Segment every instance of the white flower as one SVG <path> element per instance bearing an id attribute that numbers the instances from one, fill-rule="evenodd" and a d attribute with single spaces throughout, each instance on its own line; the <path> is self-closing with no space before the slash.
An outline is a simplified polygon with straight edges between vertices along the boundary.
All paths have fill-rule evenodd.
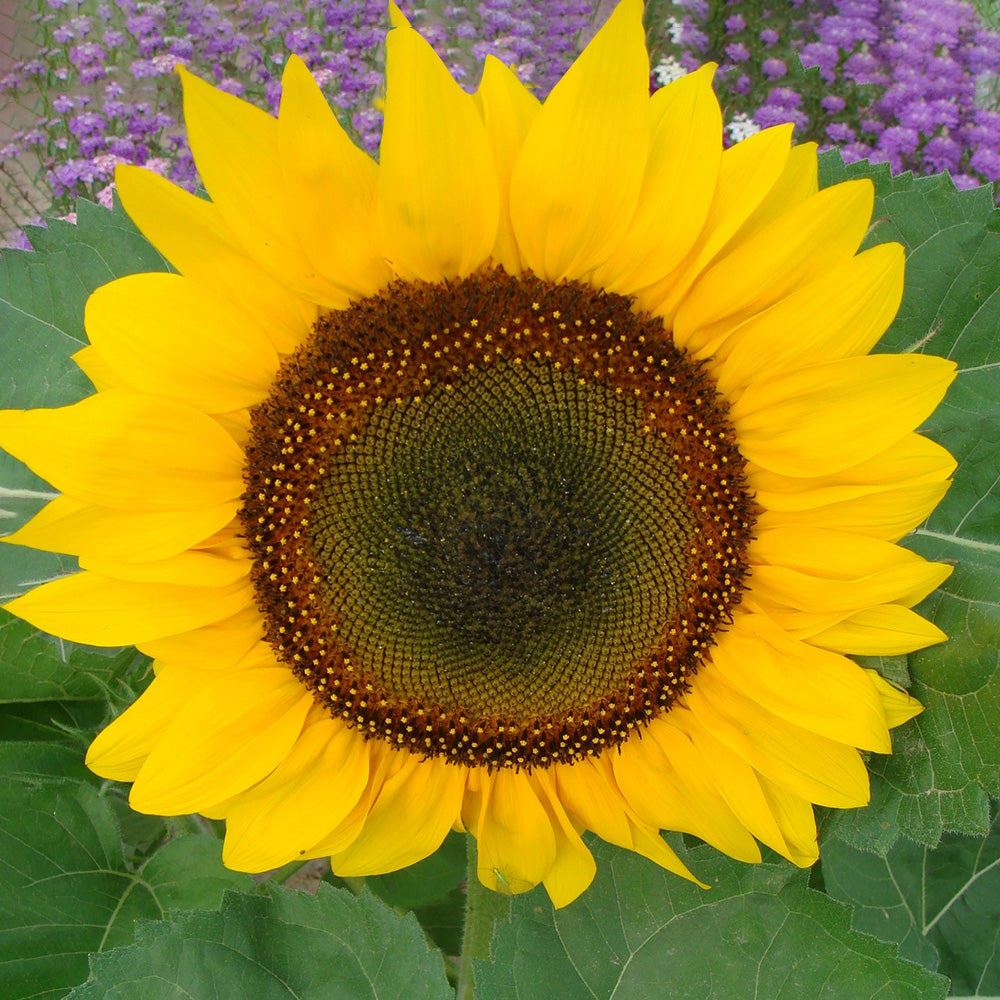
<path id="1" fill-rule="evenodd" d="M 725 127 L 726 132 L 733 143 L 737 143 L 760 131 L 760 126 L 755 123 L 751 117 L 741 112 L 737 112 Z"/>
<path id="2" fill-rule="evenodd" d="M 679 61 L 670 56 L 665 56 L 657 65 L 653 70 L 653 75 L 659 87 L 663 87 L 686 75 L 687 71 L 680 63 Z"/>

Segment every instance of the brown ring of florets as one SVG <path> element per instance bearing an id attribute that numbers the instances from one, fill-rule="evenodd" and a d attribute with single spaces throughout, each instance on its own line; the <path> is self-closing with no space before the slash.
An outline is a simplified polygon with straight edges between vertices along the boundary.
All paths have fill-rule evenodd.
<path id="1" fill-rule="evenodd" d="M 308 342 L 282 365 L 268 399 L 254 409 L 241 520 L 254 560 L 253 578 L 269 644 L 325 707 L 367 738 L 383 739 L 400 748 L 470 766 L 534 768 L 576 761 L 622 743 L 634 730 L 673 705 L 740 601 L 756 507 L 744 486 L 743 463 L 724 404 L 701 367 L 675 348 L 659 320 L 633 311 L 630 300 L 577 283 L 551 283 L 493 268 L 460 281 L 437 284 L 397 282 L 383 292 L 321 319 Z M 315 513 L 331 468 L 352 455 L 380 413 L 462 385 L 473 374 L 502 365 L 544 365 L 627 403 L 634 434 L 661 442 L 683 491 L 675 519 L 692 519 L 680 564 L 670 568 L 684 590 L 663 621 L 654 623 L 656 638 L 612 690 L 547 712 L 492 712 L 480 703 L 473 712 L 448 690 L 406 698 L 344 639 L 357 623 L 344 621 L 329 593 L 338 568 L 319 554 Z"/>

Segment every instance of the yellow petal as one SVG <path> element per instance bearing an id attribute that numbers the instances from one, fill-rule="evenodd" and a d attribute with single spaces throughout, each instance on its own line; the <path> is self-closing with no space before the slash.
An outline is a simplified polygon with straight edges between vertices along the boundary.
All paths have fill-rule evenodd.
<path id="1" fill-rule="evenodd" d="M 736 234 L 778 181 L 789 158 L 792 125 L 780 125 L 757 133 L 724 151 L 721 159 L 717 184 L 701 235 L 689 254 L 670 273 L 637 294 L 637 303 L 643 309 L 663 318 L 667 327 L 671 325 L 678 306 L 698 276 Z"/>
<path id="2" fill-rule="evenodd" d="M 233 615 L 254 600 L 252 586 L 246 578 L 222 587 L 183 586 L 174 584 L 126 582 L 84 571 L 48 582 L 5 604 L 4 608 L 42 630 L 74 642 L 107 647 L 136 644 L 197 628 Z"/>
<path id="3" fill-rule="evenodd" d="M 178 65 L 177 70 L 182 82 L 184 114 L 190 146 L 200 175 L 227 228 L 233 233 L 243 250 L 293 292 L 327 308 L 342 308 L 349 300 L 344 291 L 321 276 L 306 257 L 291 225 L 280 160 L 281 147 L 277 120 L 256 107 L 215 88 Z"/>
<path id="4" fill-rule="evenodd" d="M 652 284 L 674 269 L 689 253 L 699 237 L 714 195 L 722 154 L 720 108 L 711 85 L 715 64 L 708 64 L 657 91 L 651 99 L 652 132 L 648 159 L 635 214 L 623 239 L 609 259 L 598 267 L 591 279 L 595 285 L 624 295 Z"/>
<path id="5" fill-rule="evenodd" d="M 801 204 L 818 192 L 818 168 L 817 147 L 815 143 L 807 142 L 792 147 L 776 181 L 739 229 L 726 250 L 732 250 L 755 235 L 791 209 Z"/>
<path id="6" fill-rule="evenodd" d="M 882 244 L 838 264 L 734 330 L 711 364 L 721 392 L 732 398 L 757 377 L 799 367 L 869 353 L 893 320 L 903 293 L 904 253 L 899 243 Z"/>
<path id="7" fill-rule="evenodd" d="M 923 599 L 950 575 L 953 567 L 927 561 L 906 549 L 878 539 L 833 530 L 785 527 L 762 532 L 751 542 L 749 558 L 754 565 L 752 597 L 774 620 L 788 629 L 797 627 L 799 612 L 833 615 L 826 627 L 863 609 L 886 603 L 896 603 L 909 606 Z"/>
<path id="8" fill-rule="evenodd" d="M 472 96 L 460 88 L 428 43 L 410 27 L 393 27 L 386 40 L 386 94 L 385 121 L 380 155 L 377 217 L 384 253 L 397 273 L 431 282 L 469 274 L 485 261 L 495 241 L 499 216 L 497 181 L 489 140 Z"/>
<path id="9" fill-rule="evenodd" d="M 809 801 L 791 792 L 763 775 L 758 775 L 760 786 L 771 813 L 780 829 L 784 846 L 780 853 L 799 867 L 809 867 L 819 859 L 818 833 L 813 808 Z"/>
<path id="10" fill-rule="evenodd" d="M 731 689 L 757 702 L 776 716 L 830 739 L 863 749 L 884 753 L 892 749 L 880 700 L 860 667 L 845 657 L 817 648 L 793 638 L 762 615 L 738 614 L 732 628 L 727 631 L 710 653 L 712 666 Z"/>
<path id="11" fill-rule="evenodd" d="M 918 434 L 908 434 L 898 443 L 859 464 L 831 474 L 817 477 L 791 477 L 757 467 L 748 470 L 748 479 L 758 501 L 763 507 L 777 511 L 805 510 L 866 497 L 878 492 L 900 488 L 948 481 L 956 468 L 956 461 L 943 447 Z"/>
<path id="12" fill-rule="evenodd" d="M 139 650 L 166 664 L 176 664 L 203 669 L 223 669 L 234 666 L 263 639 L 263 621 L 255 604 L 249 604 L 234 615 L 200 628 L 154 640 L 138 643 Z"/>
<path id="13" fill-rule="evenodd" d="M 425 759 L 405 751 L 396 751 L 406 756 L 404 765 L 383 784 L 370 808 L 360 833 L 347 850 L 332 855 L 331 864 L 335 874 L 348 877 L 387 873 L 411 865 L 430 855 L 440 846 L 460 812 L 465 783 L 465 770 L 441 758 Z"/>
<path id="14" fill-rule="evenodd" d="M 232 439 L 241 449 L 246 449 L 250 441 L 251 419 L 249 409 L 244 408 L 239 410 L 232 411 L 222 414 L 214 414 L 213 419 Z"/>
<path id="15" fill-rule="evenodd" d="M 232 869 L 251 872 L 268 871 L 300 858 L 325 834 L 338 825 L 354 807 L 366 787 L 368 778 L 368 754 L 363 737 L 315 706 L 305 727 L 288 754 L 266 778 L 251 789 L 237 796 L 225 814 L 227 825 L 223 854 L 223 864 Z"/>
<path id="16" fill-rule="evenodd" d="M 838 652 L 869 656 L 894 656 L 907 653 L 946 641 L 948 637 L 942 630 L 913 611 L 897 604 L 884 604 L 859 611 L 830 627 L 810 636 L 807 641 L 813 645 Z"/>
<path id="17" fill-rule="evenodd" d="M 0 411 L 0 445 L 60 491 L 88 503 L 133 511 L 193 511 L 216 507 L 239 498 L 243 491 L 242 474 L 243 452 L 207 415 L 170 400 L 111 390 L 62 408 Z"/>
<path id="18" fill-rule="evenodd" d="M 741 756 L 718 739 L 709 726 L 703 725 L 698 715 L 678 707 L 660 721 L 653 724 L 659 729 L 675 729 L 689 739 L 696 750 L 699 762 L 698 773 L 707 781 L 716 787 L 734 814 L 753 836 L 783 856 L 792 860 L 794 855 L 801 854 L 786 839 L 786 835 L 775 814 L 770 797 L 765 794 L 763 786 L 766 780 Z M 811 825 L 811 839 L 815 843 L 816 829 L 814 820 Z"/>
<path id="19" fill-rule="evenodd" d="M 923 712 L 924 708 L 918 700 L 889 682 L 874 670 L 865 668 L 867 673 L 882 699 L 889 727 L 894 728 L 908 721 Z"/>
<path id="20" fill-rule="evenodd" d="M 819 476 L 857 465 L 902 440 L 935 409 L 954 377 L 956 366 L 952 361 L 930 355 L 877 355 L 843 359 L 755 381 L 730 408 L 742 453 L 762 467 L 791 476 Z"/>
<path id="21" fill-rule="evenodd" d="M 596 864 L 592 855 L 560 802 L 553 778 L 550 771 L 536 771 L 530 779 L 540 801 L 547 812 L 556 842 L 556 856 L 552 866 L 543 879 L 543 884 L 555 908 L 566 906 L 580 896 L 590 885 L 596 873 Z"/>
<path id="22" fill-rule="evenodd" d="M 120 374 L 113 370 L 109 363 L 90 344 L 73 353 L 72 359 L 88 378 L 96 390 L 103 390 L 120 387 L 124 384 Z"/>
<path id="23" fill-rule="evenodd" d="M 530 127 L 511 177 L 511 216 L 522 261 L 538 276 L 546 279 L 579 278 L 608 258 L 624 235 L 636 209 L 649 147 L 650 117 L 648 90 L 649 73 L 640 0 L 622 0 L 590 43 L 551 92 Z"/>
<path id="24" fill-rule="evenodd" d="M 410 27 L 410 23 L 403 12 L 393 0 L 389 0 L 388 8 L 389 10 L 390 26 L 394 28 L 406 28 Z"/>
<path id="25" fill-rule="evenodd" d="M 570 766 L 558 766 L 554 770 L 559 797 L 570 817 L 584 828 L 591 830 L 608 843 L 623 845 L 630 841 L 631 833 L 626 811 L 626 800 L 620 793 L 612 771 L 612 780 L 608 780 L 592 761 L 586 760 Z"/>
<path id="26" fill-rule="evenodd" d="M 481 808 L 473 830 L 477 840 L 477 875 L 484 886 L 508 895 L 527 891 L 543 880 L 552 868 L 556 859 L 556 839 L 552 823 L 525 774 L 507 769 L 500 769 L 484 780 Z"/>
<path id="27" fill-rule="evenodd" d="M 872 492 L 867 496 L 803 510 L 785 511 L 766 510 L 757 518 L 757 528 L 762 531 L 781 527 L 804 528 L 827 528 L 868 535 L 890 541 L 897 541 L 927 518 L 944 496 L 950 485 L 947 481 Z"/>
<path id="28" fill-rule="evenodd" d="M 305 717 L 314 699 L 287 668 L 262 669 L 230 675 L 218 675 L 219 679 L 189 693 L 189 700 L 162 733 L 135 780 L 129 802 L 136 811 L 161 815 L 181 815 L 201 810 L 249 788 L 267 776 L 288 755 L 302 731 Z"/>
<path id="29" fill-rule="evenodd" d="M 190 699 L 197 676 L 190 671 L 168 665 L 159 669 L 146 691 L 128 708 L 100 732 L 91 744 L 86 757 L 86 765 L 101 777 L 118 781 L 133 781 L 167 724 Z"/>
<path id="30" fill-rule="evenodd" d="M 139 562 L 167 558 L 199 543 L 235 517 L 238 505 L 235 501 L 204 510 L 182 511 L 133 512 L 92 505 L 62 494 L 50 502 L 33 518 L 3 541 L 53 552 L 60 552 L 83 557 L 94 556 L 115 560 Z"/>
<path id="31" fill-rule="evenodd" d="M 706 888 L 686 867 L 660 836 L 658 827 L 643 821 L 623 794 L 617 783 L 612 754 L 605 753 L 570 766 L 556 768 L 556 779 L 560 797 L 571 819 L 590 829 L 607 842 L 641 854 L 668 870 Z"/>
<path id="32" fill-rule="evenodd" d="M 316 305 L 291 291 L 246 254 L 233 233 L 226 226 L 217 206 L 178 187 L 151 171 L 136 166 L 118 165 L 115 175 L 117 190 L 128 213 L 146 237 L 180 273 L 218 291 L 247 312 L 257 317 L 277 350 L 288 353 L 294 350 L 307 336 L 318 314 Z"/>
<path id="33" fill-rule="evenodd" d="M 855 254 L 867 229 L 872 211 L 875 189 L 868 179 L 840 183 L 824 190 L 778 217 L 775 221 L 716 261 L 702 274 L 679 307 L 673 325 L 675 343 L 694 353 L 718 334 L 770 306 L 803 283 L 826 272 Z"/>
<path id="34" fill-rule="evenodd" d="M 759 850 L 751 837 L 714 786 L 705 780 L 704 768 L 690 739 L 677 729 L 653 722 L 640 734 L 621 746 L 619 755 L 612 758 L 615 776 L 621 791 L 639 817 L 657 828 L 694 834 L 734 858 L 751 863 L 762 860 Z"/>
<path id="35" fill-rule="evenodd" d="M 785 789 L 811 802 L 837 808 L 849 808 L 865 804 L 869 798 L 868 774 L 858 751 L 842 743 L 818 735 L 778 717 L 753 701 L 725 685 L 717 672 L 706 669 L 699 674 L 690 691 L 683 696 L 686 707 L 722 742 L 744 759 L 749 765 Z"/>
<path id="36" fill-rule="evenodd" d="M 146 273 L 119 278 L 97 289 L 86 302 L 85 325 L 93 346 L 128 385 L 139 392 L 171 397 L 208 413 L 220 413 L 257 404 L 266 396 L 278 366 L 277 354 L 257 319 L 195 282 L 176 274 Z"/>
<path id="37" fill-rule="evenodd" d="M 382 257 L 375 224 L 375 208 L 379 170 L 374 161 L 347 136 L 302 59 L 292 53 L 283 72 L 278 132 L 282 174 L 285 182 L 289 215 L 287 224 L 293 228 L 309 261 L 326 280 L 343 288 L 356 297 L 369 296 L 387 285 L 391 274 Z"/>
<path id="38" fill-rule="evenodd" d="M 404 755 L 380 740 L 370 740 L 363 744 L 368 756 L 367 783 L 357 802 L 345 818 L 307 851 L 305 857 L 314 858 L 338 855 L 346 851 L 359 836 L 367 819 L 373 803 L 386 783 L 404 766 L 406 759 Z"/>
<path id="39" fill-rule="evenodd" d="M 696 878 L 663 839 L 659 831 L 647 825 L 637 823 L 630 819 L 631 843 L 623 846 L 647 858 L 666 870 L 682 877 L 704 889 L 708 889 L 709 885 Z"/>
<path id="40" fill-rule="evenodd" d="M 817 193 L 817 164 L 815 144 L 808 143 L 791 149 L 776 180 L 758 204 L 751 203 L 749 217 L 737 213 L 738 224 L 733 234 L 732 228 L 723 228 L 728 234 L 725 248 L 710 261 L 702 249 L 694 263 L 706 274 L 713 272 L 717 262 L 741 251 L 744 246 L 770 225 Z M 680 319 L 680 313 L 668 313 L 670 320 L 677 328 L 674 332 L 675 341 L 700 360 L 711 358 L 726 347 L 739 323 L 739 316 L 730 316 L 700 328 Z M 697 273 L 685 273 L 684 278 L 669 300 L 682 310 L 687 306 L 679 297 L 681 291 L 696 296 L 701 279 Z M 718 243 L 718 235 L 709 231 L 703 238 L 714 238 L 713 243 Z M 719 180 L 726 178 L 724 171 Z M 779 149 L 785 147 L 775 142 Z M 802 262 L 792 260 L 792 265 Z"/>
<path id="41" fill-rule="evenodd" d="M 475 98 L 489 140 L 498 181 L 499 219 L 495 242 L 491 252 L 492 259 L 512 274 L 520 272 L 523 266 L 517 247 L 510 212 L 510 183 L 515 162 L 529 128 L 540 107 L 539 101 L 520 82 L 512 71 L 491 54 L 485 60 L 482 79 Z"/>
<path id="42" fill-rule="evenodd" d="M 203 587 L 223 587 L 236 582 L 249 575 L 252 563 L 247 555 L 236 558 L 200 551 L 188 550 L 163 559 L 142 562 L 109 560 L 98 556 L 82 557 L 80 561 L 81 568 L 112 579 L 124 581 L 174 584 Z"/>

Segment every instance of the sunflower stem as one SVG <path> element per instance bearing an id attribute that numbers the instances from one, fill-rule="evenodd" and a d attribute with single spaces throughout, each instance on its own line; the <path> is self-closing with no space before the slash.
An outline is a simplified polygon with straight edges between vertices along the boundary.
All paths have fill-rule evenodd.
<path id="1" fill-rule="evenodd" d="M 501 918 L 505 919 L 509 916 L 510 899 L 485 887 L 480 881 L 477 874 L 477 848 L 475 839 L 470 833 L 467 837 L 467 901 L 463 940 L 457 988 L 457 1000 L 473 1000 L 474 982 L 473 959 L 489 959 L 491 941 L 496 920 Z"/>

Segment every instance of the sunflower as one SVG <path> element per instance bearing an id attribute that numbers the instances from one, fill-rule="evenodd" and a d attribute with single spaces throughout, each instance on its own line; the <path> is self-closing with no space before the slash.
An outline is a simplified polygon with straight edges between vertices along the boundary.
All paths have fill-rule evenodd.
<path id="1" fill-rule="evenodd" d="M 190 143 L 210 200 L 199 200 L 142 168 L 120 167 L 116 180 L 127 212 L 177 271 L 125 276 L 94 291 L 85 308 L 90 344 L 75 356 L 97 391 L 70 407 L 0 413 L 0 442 L 61 493 L 7 541 L 78 556 L 81 572 L 43 584 L 5 606 L 39 628 L 82 644 L 134 645 L 155 660 L 151 686 L 94 740 L 87 762 L 102 777 L 132 782 L 131 805 L 140 812 L 225 818 L 225 864 L 252 872 L 324 855 L 344 877 L 389 872 L 426 857 L 453 828 L 476 837 L 480 881 L 505 893 L 543 884 L 557 907 L 576 899 L 595 875 L 585 830 L 697 882 L 660 835 L 683 830 L 746 862 L 759 861 L 761 842 L 802 867 L 818 858 L 813 806 L 857 807 L 870 797 L 861 751 L 891 752 L 889 730 L 921 711 L 918 703 L 845 654 L 898 655 L 946 638 L 911 609 L 949 574 L 895 543 L 942 499 L 955 463 L 946 451 L 915 432 L 953 380 L 953 363 L 925 355 L 869 355 L 900 303 L 905 256 L 895 243 L 858 252 L 873 210 L 872 184 L 855 179 L 818 192 L 815 146 L 791 146 L 791 126 L 770 128 L 725 151 L 708 66 L 649 96 L 640 0 L 624 0 L 543 104 L 494 58 L 474 95 L 464 92 L 395 6 L 388 38 L 384 136 L 378 163 L 351 144 L 301 60 L 289 58 L 277 120 L 181 70 Z"/>

